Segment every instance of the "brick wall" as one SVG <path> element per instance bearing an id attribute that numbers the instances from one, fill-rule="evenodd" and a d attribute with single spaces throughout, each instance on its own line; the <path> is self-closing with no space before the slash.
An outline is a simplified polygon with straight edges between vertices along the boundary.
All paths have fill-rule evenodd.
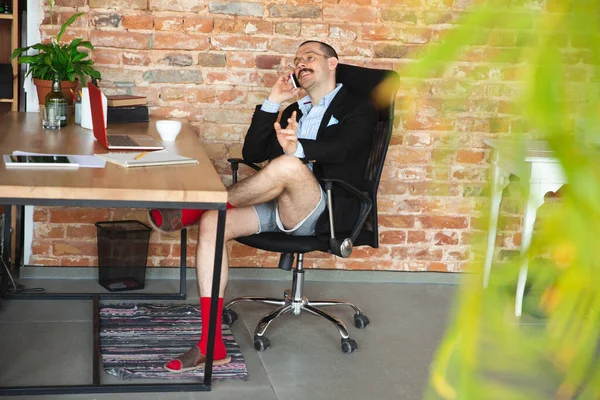
<path id="1" fill-rule="evenodd" d="M 285 70 L 298 45 L 305 39 L 325 40 L 337 49 L 343 62 L 401 71 L 433 43 L 441 40 L 468 8 L 471 0 L 335 0 L 290 2 L 170 0 L 56 0 L 59 23 L 77 11 L 87 12 L 65 34 L 66 41 L 74 37 L 89 38 L 96 48 L 93 58 L 103 75 L 102 86 L 106 92 L 148 95 L 152 116 L 188 118 L 226 183 L 230 184 L 230 174 L 224 158 L 239 154 L 254 105 L 263 102 L 278 74 Z M 411 79 L 404 79 L 397 98 L 395 128 L 381 184 L 379 197 L 381 240 L 380 249 L 358 248 L 348 261 L 321 254 L 308 257 L 306 264 L 309 268 L 460 272 L 475 255 L 470 241 L 483 237 L 485 222 L 481 212 L 488 204 L 484 196 L 487 180 L 489 152 L 484 148 L 483 139 L 524 131 L 521 122 L 511 115 L 511 102 L 518 88 L 516 75 L 517 47 L 528 32 L 496 30 L 484 32 L 477 44 L 465 50 L 451 68 L 414 86 Z M 36 208 L 32 264 L 65 265 L 96 265 L 94 221 L 130 217 L 146 222 L 144 210 L 92 210 L 88 209 Z M 178 235 L 152 234 L 150 266 L 177 266 L 179 254 Z M 232 244 L 231 265 L 275 267 L 278 259 L 272 254 Z M 519 215 L 515 212 L 506 219 L 498 242 L 510 249 L 519 245 Z M 196 229 L 191 230 L 188 263 L 194 265 Z M 44 37 L 51 33 L 47 9 L 41 28 Z M 544 8 L 544 1 L 521 1 L 526 8 Z"/>

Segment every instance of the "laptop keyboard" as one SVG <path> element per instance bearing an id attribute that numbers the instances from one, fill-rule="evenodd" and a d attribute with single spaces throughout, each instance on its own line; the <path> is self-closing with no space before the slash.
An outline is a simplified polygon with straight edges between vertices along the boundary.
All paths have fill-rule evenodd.
<path id="1" fill-rule="evenodd" d="M 108 144 L 114 146 L 138 146 L 140 145 L 128 136 L 126 135 L 109 135 L 108 137 L 107 135 Z"/>

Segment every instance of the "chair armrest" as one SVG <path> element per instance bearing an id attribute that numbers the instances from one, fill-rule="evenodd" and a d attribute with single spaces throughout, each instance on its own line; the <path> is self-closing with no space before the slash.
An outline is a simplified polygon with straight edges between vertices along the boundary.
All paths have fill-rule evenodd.
<path id="1" fill-rule="evenodd" d="M 334 254 L 346 258 L 350 256 L 353 244 L 358 237 L 368 217 L 372 207 L 372 202 L 370 198 L 362 192 L 346 182 L 338 179 L 330 179 L 326 178 L 321 180 L 328 196 L 328 207 L 330 227 L 331 234 L 329 240 L 331 249 Z M 333 218 L 333 209 L 334 207 L 331 190 L 334 185 L 339 186 L 358 199 L 360 203 L 359 215 L 351 232 L 350 238 L 346 238 L 340 241 L 335 236 L 335 228 Z"/>
<path id="2" fill-rule="evenodd" d="M 239 158 L 230 158 L 226 160 L 231 164 L 232 171 L 232 175 L 233 183 L 237 183 L 238 177 L 238 168 L 240 163 L 241 163 L 248 166 L 256 171 L 258 171 L 262 168 L 257 165 L 253 163 L 248 162 L 243 159 Z"/>

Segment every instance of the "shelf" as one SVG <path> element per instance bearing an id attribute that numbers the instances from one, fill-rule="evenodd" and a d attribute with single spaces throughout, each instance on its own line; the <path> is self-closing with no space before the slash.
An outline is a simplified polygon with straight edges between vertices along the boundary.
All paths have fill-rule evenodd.
<path id="1" fill-rule="evenodd" d="M 12 14 L 0 14 L 0 20 L 4 19 L 6 20 L 10 20 L 14 19 L 14 15 Z"/>
<path id="2" fill-rule="evenodd" d="M 0 99 L 0 103 L 12 103 L 14 100 L 13 99 L 1 98 Z"/>

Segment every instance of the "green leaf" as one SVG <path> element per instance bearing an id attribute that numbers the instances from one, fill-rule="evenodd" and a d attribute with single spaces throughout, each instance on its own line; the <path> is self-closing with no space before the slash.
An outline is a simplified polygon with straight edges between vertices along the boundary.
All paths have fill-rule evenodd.
<path id="1" fill-rule="evenodd" d="M 67 47 L 68 50 L 71 51 L 74 49 L 78 48 L 76 47 L 84 40 L 81 38 L 76 38 L 72 40 Z"/>
<path id="2" fill-rule="evenodd" d="M 84 14 L 83 12 L 81 13 L 77 13 L 73 15 L 62 25 L 60 30 L 59 33 L 56 38 L 57 42 L 60 42 L 62 37 L 64 34 L 67 28 L 79 17 Z"/>

